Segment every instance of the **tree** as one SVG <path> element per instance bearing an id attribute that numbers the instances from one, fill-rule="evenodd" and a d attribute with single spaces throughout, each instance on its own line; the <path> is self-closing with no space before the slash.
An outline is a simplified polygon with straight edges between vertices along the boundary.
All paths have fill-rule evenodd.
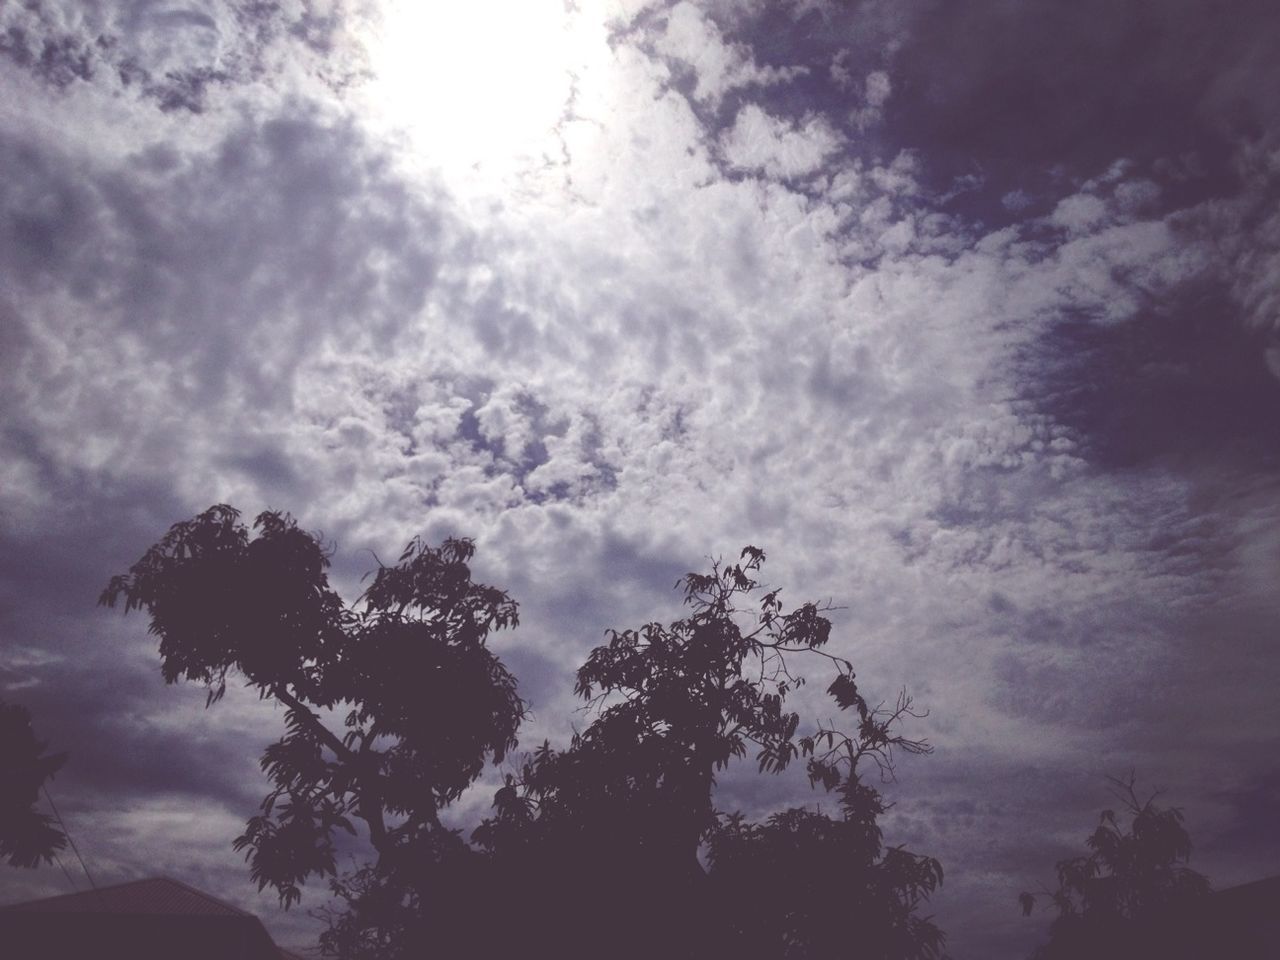
<path id="1" fill-rule="evenodd" d="M 45 754 L 47 744 L 37 739 L 32 726 L 29 712 L 21 706 L 0 701 L 0 856 L 12 866 L 34 868 L 42 861 L 51 864 L 57 852 L 65 848 L 68 840 L 62 830 L 54 826 L 54 819 L 38 811 L 39 795 L 44 786 L 65 763 L 67 753 Z"/>
<path id="2" fill-rule="evenodd" d="M 1157 806 L 1158 791 L 1141 800 L 1132 773 L 1125 779 L 1108 777 L 1114 795 L 1124 808 L 1128 824 L 1111 809 L 1102 811 L 1098 825 L 1086 842 L 1090 853 L 1057 862 L 1057 890 L 1046 893 L 1056 914 L 1050 925 L 1050 940 L 1033 953 L 1034 960 L 1057 960 L 1168 955 L 1177 948 L 1163 935 L 1175 927 L 1178 914 L 1196 906 L 1211 889 L 1207 878 L 1188 867 L 1192 845 L 1179 808 Z M 1018 897 L 1024 916 L 1032 914 L 1038 897 L 1026 891 Z"/>
<path id="3" fill-rule="evenodd" d="M 485 645 L 489 632 L 517 624 L 517 604 L 501 590 L 473 582 L 468 564 L 475 550 L 471 541 L 452 539 L 433 549 L 415 537 L 392 566 L 381 565 L 357 604 L 347 606 L 328 583 L 329 553 L 320 539 L 299 529 L 291 517 L 270 511 L 257 516 L 252 537 L 232 507 L 220 504 L 175 526 L 124 575 L 111 578 L 100 603 L 148 612 L 151 632 L 159 637 L 163 676 L 168 682 L 195 681 L 207 687 L 206 707 L 223 697 L 229 677 L 238 674 L 261 696 L 285 706 L 286 735 L 265 750 L 260 763 L 273 787 L 234 845 L 245 852 L 258 888 L 273 887 L 286 907 L 300 899 L 300 887 L 311 875 L 335 875 L 335 831 L 357 833 L 353 820 L 362 821 L 381 868 L 390 871 L 411 860 L 417 869 L 433 850 L 447 851 L 455 834 L 440 824 L 439 811 L 462 794 L 490 758 L 499 762 L 516 744 L 516 732 L 526 710 L 513 677 Z"/>
<path id="4" fill-rule="evenodd" d="M 516 625 L 516 604 L 500 590 L 471 582 L 471 541 L 450 540 L 437 550 L 413 539 L 394 567 L 380 565 L 367 592 L 350 608 L 328 587 L 325 545 L 277 512 L 258 516 L 253 537 L 229 506 L 217 506 L 171 529 L 125 576 L 113 578 L 101 602 L 149 612 L 166 679 L 204 683 L 209 705 L 221 698 L 233 673 L 285 707 L 286 734 L 261 759 L 273 788 L 235 845 L 247 851 L 253 878 L 292 904 L 307 877 L 326 874 L 343 907 L 331 912 L 321 947 L 344 960 L 394 960 L 432 956 L 498 956 L 519 951 L 561 957 L 690 957 L 734 951 L 751 958 L 867 956 L 881 960 L 937 957 L 943 936 L 915 910 L 942 879 L 937 861 L 883 847 L 876 819 L 886 808 L 858 767 L 865 760 L 889 776 L 895 751 L 926 754 L 930 747 L 896 732 L 899 722 L 916 715 L 904 693 L 893 708 L 871 707 L 858 690 L 851 663 L 826 651 L 832 624 L 812 602 L 784 612 L 777 590 L 762 593 L 756 578 L 765 553 L 748 546 L 737 562 L 681 579 L 688 617 L 610 633 L 578 671 L 576 690 L 593 719 L 562 751 L 545 743 L 503 776 L 489 816 L 466 838 L 441 822 L 440 812 L 474 782 L 488 759 L 500 764 L 510 754 L 525 710 L 512 677 L 484 644 L 490 630 Z M 810 783 L 838 793 L 839 817 L 796 808 L 756 825 L 715 808 L 716 776 L 751 749 L 761 773 L 782 773 L 796 758 L 806 759 Z M 798 657 L 820 660 L 835 672 L 827 693 L 856 717 L 852 733 L 817 724 L 801 735 L 801 717 L 783 704 L 803 682 L 790 663 Z M 343 877 L 336 876 L 335 831 L 353 831 L 362 820 L 377 856 Z"/>
<path id="5" fill-rule="evenodd" d="M 557 908 L 556 897 L 525 897 L 521 919 L 526 928 L 545 930 L 561 955 L 689 956 L 914 958 L 940 956 L 943 938 L 937 928 L 913 912 L 942 879 L 938 862 L 897 849 L 883 852 L 876 817 L 885 810 L 877 791 L 863 782 L 859 762 L 875 761 L 883 774 L 891 774 L 894 750 L 926 754 L 929 745 L 897 733 L 898 722 L 915 715 L 904 693 L 894 709 L 872 708 L 859 692 L 851 663 L 825 651 L 832 625 L 813 602 L 784 613 L 778 590 L 762 591 L 756 579 L 765 552 L 747 546 L 736 564 L 713 563 L 710 574 L 688 574 L 679 584 L 691 614 L 674 622 L 608 633 L 608 642 L 592 651 L 578 673 L 576 689 L 596 718 L 562 753 L 544 744 L 496 794 L 493 815 L 474 836 L 524 889 L 572 892 L 572 909 Z M 757 825 L 715 809 L 716 775 L 752 749 L 759 773 L 782 773 L 796 758 L 806 758 L 810 782 L 839 793 L 840 817 L 794 808 Z M 839 708 L 857 715 L 854 733 L 818 725 L 801 737 L 801 716 L 785 708 L 786 698 L 805 681 L 792 671 L 792 659 L 821 659 L 836 673 L 827 690 Z"/>
<path id="6" fill-rule="evenodd" d="M 885 776 L 891 775 L 892 747 L 926 753 L 927 745 L 892 733 L 901 718 L 917 716 L 904 692 L 892 708 L 869 708 L 860 697 L 851 704 L 860 714 L 859 732 L 853 736 L 824 728 L 813 738 L 802 738 L 801 751 L 809 755 L 809 781 L 835 793 L 840 816 L 795 807 L 770 816 L 764 823 L 749 823 L 739 813 L 721 817 L 709 838 L 710 875 L 735 955 L 762 960 L 788 957 L 822 960 L 854 956 L 876 960 L 925 960 L 943 956 L 945 938 L 938 926 L 917 912 L 941 883 L 944 875 L 938 860 L 909 852 L 901 846 L 885 848 L 877 819 L 888 809 L 881 794 L 859 771 L 860 761 L 868 760 Z"/>

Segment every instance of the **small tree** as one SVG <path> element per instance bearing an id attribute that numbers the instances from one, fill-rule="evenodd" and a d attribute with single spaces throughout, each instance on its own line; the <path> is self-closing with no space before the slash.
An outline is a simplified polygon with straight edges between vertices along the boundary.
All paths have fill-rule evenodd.
<path id="1" fill-rule="evenodd" d="M 238 673 L 262 697 L 283 705 L 286 735 L 266 749 L 260 762 L 273 787 L 234 845 L 245 852 L 259 889 L 272 886 L 286 907 L 300 899 L 300 887 L 310 875 L 335 875 L 335 831 L 357 832 L 352 820 L 362 821 L 382 869 L 392 870 L 411 860 L 417 870 L 451 845 L 454 834 L 440 825 L 439 810 L 460 796 L 491 758 L 498 762 L 514 747 L 524 708 L 513 677 L 485 645 L 489 632 L 517 624 L 517 605 L 504 591 L 473 582 L 468 564 L 475 550 L 471 541 L 450 539 L 435 549 L 414 538 L 393 566 L 379 566 L 368 589 L 355 605 L 347 606 L 327 582 L 328 553 L 320 539 L 299 529 L 290 516 L 268 511 L 256 517 L 253 537 L 230 506 L 219 505 L 175 526 L 124 575 L 112 578 L 100 602 L 148 612 L 151 632 L 159 637 L 163 675 L 167 681 L 190 680 L 205 685 L 208 706 L 223 697 L 229 677 Z"/>
<path id="2" fill-rule="evenodd" d="M 66 761 L 67 753 L 45 754 L 47 744 L 37 739 L 31 724 L 30 714 L 24 707 L 0 701 L 0 856 L 12 866 L 34 868 L 42 861 L 51 863 L 57 852 L 65 848 L 67 839 L 63 831 L 54 826 L 54 819 L 38 811 L 39 793 Z"/>
<path id="3" fill-rule="evenodd" d="M 839 816 L 802 808 L 787 809 L 760 823 L 749 823 L 739 813 L 722 817 L 708 839 L 712 886 L 735 955 L 743 958 L 824 960 L 857 956 L 871 960 L 926 960 L 943 956 L 945 938 L 938 926 L 918 912 L 944 878 L 938 860 L 914 854 L 900 846 L 885 848 L 878 819 L 888 808 L 882 796 L 859 767 L 865 760 L 884 777 L 892 776 L 892 751 L 895 747 L 914 753 L 927 752 L 927 745 L 893 733 L 901 719 L 918 716 L 904 692 L 893 707 L 870 708 L 859 696 L 851 704 L 861 716 L 856 735 L 823 728 L 801 741 L 801 751 L 809 756 L 809 782 L 835 793 Z"/>
<path id="4" fill-rule="evenodd" d="M 1192 845 L 1180 809 L 1157 806 L 1158 791 L 1142 800 L 1136 791 L 1134 774 L 1125 779 L 1107 777 L 1125 813 L 1119 817 L 1112 809 L 1103 810 L 1097 827 L 1086 841 L 1090 853 L 1057 863 L 1057 890 L 1045 892 L 1056 914 L 1050 925 L 1050 940 L 1033 953 L 1034 960 L 1066 960 L 1163 955 L 1170 945 L 1162 944 L 1162 931 L 1173 923 L 1179 911 L 1191 906 L 1211 890 L 1207 878 L 1188 867 Z M 1018 897 L 1024 916 L 1032 914 L 1038 897 L 1024 892 Z"/>

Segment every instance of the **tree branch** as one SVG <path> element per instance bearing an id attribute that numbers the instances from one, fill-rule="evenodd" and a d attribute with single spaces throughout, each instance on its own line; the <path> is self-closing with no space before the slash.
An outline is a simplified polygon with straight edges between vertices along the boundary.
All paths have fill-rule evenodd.
<path id="1" fill-rule="evenodd" d="M 361 751 L 357 753 L 348 747 L 300 700 L 288 691 L 282 683 L 270 688 L 271 694 L 283 703 L 343 762 L 351 766 L 363 788 L 358 799 L 356 813 L 369 827 L 370 841 L 380 855 L 386 853 L 390 846 L 381 801 L 381 792 L 376 772 L 371 774 L 373 767 L 370 755 L 366 750 L 367 740 L 362 743 Z"/>

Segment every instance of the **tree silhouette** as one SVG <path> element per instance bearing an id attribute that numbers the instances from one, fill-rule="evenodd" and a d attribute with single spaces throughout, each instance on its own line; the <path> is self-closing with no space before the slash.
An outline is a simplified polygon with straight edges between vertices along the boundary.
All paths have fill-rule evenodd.
<path id="1" fill-rule="evenodd" d="M 1057 889 L 1046 893 L 1056 914 L 1050 925 L 1050 940 L 1033 953 L 1034 960 L 1076 960 L 1180 955 L 1166 935 L 1177 926 L 1178 914 L 1197 905 L 1210 889 L 1209 880 L 1187 866 L 1192 848 L 1180 809 L 1157 806 L 1158 791 L 1141 800 L 1132 773 L 1125 779 L 1108 777 L 1115 796 L 1123 806 L 1128 824 L 1111 809 L 1103 810 L 1097 827 L 1086 841 L 1090 853 L 1057 863 Z M 1024 916 L 1033 913 L 1038 897 L 1026 891 L 1018 897 Z"/>
<path id="2" fill-rule="evenodd" d="M 880 792 L 859 773 L 859 762 L 870 758 L 888 767 L 888 751 L 893 745 L 924 753 L 922 742 L 905 740 L 891 732 L 899 720 L 912 714 L 910 699 L 902 694 L 893 708 L 866 709 L 865 701 L 855 705 L 863 716 L 856 737 L 825 729 L 815 738 L 826 744 L 826 751 L 810 761 L 810 781 L 836 793 L 840 817 L 801 808 L 788 809 L 754 825 L 738 814 L 723 816 L 711 834 L 709 852 L 714 893 L 737 957 L 758 958 L 794 957 L 821 960 L 854 956 L 883 960 L 922 960 L 942 956 L 945 939 L 938 926 L 916 912 L 943 880 L 940 862 L 897 847 L 885 848 L 877 819 L 887 809 Z M 820 750 L 805 739 L 801 749 L 811 755 Z M 752 910 L 742 910 L 740 904 L 754 902 Z"/>
<path id="3" fill-rule="evenodd" d="M 882 855 L 876 818 L 884 809 L 877 792 L 862 782 L 859 762 L 873 759 L 882 773 L 889 774 L 895 750 L 928 753 L 928 744 L 896 733 L 898 721 L 914 715 L 905 693 L 893 709 L 871 708 L 859 692 L 850 662 L 825 651 L 832 625 L 813 602 L 784 613 L 777 590 L 762 592 L 755 578 L 764 561 L 764 551 L 747 546 L 736 565 L 714 563 L 710 574 L 689 574 L 679 583 L 691 615 L 667 625 L 653 622 L 635 630 L 611 631 L 578 672 L 576 689 L 596 718 L 562 753 L 544 744 L 496 794 L 494 815 L 475 832 L 475 838 L 526 893 L 517 910 L 525 929 L 538 929 L 562 956 L 597 955 L 602 949 L 631 956 L 850 957 L 932 957 L 941 954 L 942 934 L 913 911 L 942 878 L 937 862 L 896 849 Z M 789 810 L 758 826 L 718 812 L 713 798 L 717 773 L 753 750 L 759 773 L 782 773 L 795 759 L 806 758 L 810 782 L 838 792 L 842 816 L 834 819 L 810 810 Z M 856 713 L 855 733 L 818 726 L 802 737 L 800 714 L 785 709 L 786 698 L 805 681 L 791 669 L 796 658 L 820 659 L 836 673 L 828 689 L 840 708 Z"/>
<path id="4" fill-rule="evenodd" d="M 564 958 L 738 955 L 744 958 L 849 957 L 902 960 L 940 956 L 943 935 L 916 910 L 942 879 L 938 862 L 883 845 L 876 818 L 886 809 L 879 792 L 863 780 L 864 765 L 890 776 L 895 752 L 927 753 L 928 744 L 899 734 L 898 723 L 917 715 L 904 693 L 890 709 L 864 700 L 849 661 L 825 651 L 832 625 L 813 602 L 784 612 L 777 590 L 763 592 L 756 579 L 765 553 L 747 546 L 738 561 L 681 579 L 687 617 L 609 633 L 578 671 L 576 689 L 593 720 L 563 751 L 545 743 L 504 775 L 489 816 L 467 838 L 441 822 L 440 812 L 472 784 L 489 758 L 500 764 L 511 751 L 525 710 L 511 676 L 484 644 L 489 631 L 516 624 L 516 604 L 502 591 L 471 582 L 471 542 L 451 539 L 438 549 L 413 539 L 394 566 L 380 566 L 365 594 L 350 608 L 329 588 L 325 545 L 277 512 L 258 516 L 253 537 L 232 508 L 221 504 L 175 527 L 124 576 L 113 578 L 101 602 L 149 612 L 167 681 L 194 680 L 217 702 L 233 673 L 285 707 L 287 732 L 261 759 L 274 787 L 239 839 L 259 887 L 273 886 L 287 907 L 310 875 L 327 874 L 339 901 L 320 944 L 328 954 L 352 960 L 533 953 Z M 716 776 L 753 751 L 759 773 L 778 774 L 803 758 L 811 784 L 836 793 L 838 816 L 793 808 L 756 825 L 715 808 Z M 791 669 L 799 658 L 818 660 L 834 673 L 827 691 L 852 718 L 850 732 L 803 720 L 784 703 L 805 681 Z M 335 830 L 355 831 L 352 820 L 363 820 L 377 857 L 345 876 L 335 876 Z"/>
<path id="5" fill-rule="evenodd" d="M 67 753 L 45 754 L 47 744 L 37 739 L 31 724 L 30 714 L 24 707 L 0 701 L 0 856 L 12 866 L 34 868 L 42 861 L 51 864 L 57 852 L 65 848 L 67 839 L 63 831 L 53 825 L 54 819 L 38 811 L 39 795 L 45 784 L 67 760 Z"/>
<path id="6" fill-rule="evenodd" d="M 290 516 L 266 511 L 257 517 L 252 538 L 233 507 L 219 505 L 175 526 L 124 575 L 114 577 L 100 598 L 103 604 L 147 611 L 159 648 L 166 681 L 190 680 L 206 685 L 208 706 L 223 696 L 229 676 L 238 673 L 261 695 L 285 706 L 286 734 L 265 750 L 261 764 L 273 787 L 234 845 L 245 851 L 259 888 L 274 887 L 286 906 L 300 899 L 300 885 L 311 875 L 335 874 L 335 830 L 355 833 L 353 818 L 363 821 L 379 860 L 388 865 L 449 844 L 438 812 L 470 786 L 489 757 L 499 761 L 513 748 L 524 709 L 513 677 L 485 645 L 490 631 L 516 625 L 517 605 L 504 591 L 472 582 L 468 562 L 474 553 L 471 541 L 450 539 L 435 549 L 414 538 L 393 566 L 380 566 L 357 605 L 347 606 L 327 583 L 328 554 L 320 539 L 299 529 Z"/>

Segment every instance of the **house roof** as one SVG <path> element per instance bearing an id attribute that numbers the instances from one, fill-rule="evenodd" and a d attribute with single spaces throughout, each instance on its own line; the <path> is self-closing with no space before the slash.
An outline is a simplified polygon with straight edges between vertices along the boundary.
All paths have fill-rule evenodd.
<path id="1" fill-rule="evenodd" d="M 173 878 L 158 877 L 145 879 L 29 902 L 0 906 L 0 940 L 19 932 L 45 944 L 44 938 L 53 935 L 68 938 L 89 936 L 104 923 L 113 924 L 111 931 L 131 930 L 138 932 L 149 930 L 173 929 L 172 924 L 180 924 L 182 929 L 199 929 L 203 936 L 217 938 L 214 929 L 222 930 L 223 940 L 229 935 L 241 949 L 233 955 L 258 958 L 270 956 L 279 960 L 304 960 L 297 955 L 276 946 L 256 916 Z M 74 951 L 64 950 L 49 956 L 72 956 Z M 59 916 L 79 919 L 70 923 L 58 920 Z"/>
<path id="2" fill-rule="evenodd" d="M 172 878 L 149 878 L 141 880 L 39 900 L 0 907 L 4 911 L 52 913 L 104 913 L 128 915 L 215 916 L 249 917 L 253 915 Z"/>
<path id="3" fill-rule="evenodd" d="M 1216 892 L 1215 897 L 1221 903 L 1229 903 L 1233 906 L 1273 911 L 1280 906 L 1280 875 L 1269 878 L 1253 881 Z"/>

